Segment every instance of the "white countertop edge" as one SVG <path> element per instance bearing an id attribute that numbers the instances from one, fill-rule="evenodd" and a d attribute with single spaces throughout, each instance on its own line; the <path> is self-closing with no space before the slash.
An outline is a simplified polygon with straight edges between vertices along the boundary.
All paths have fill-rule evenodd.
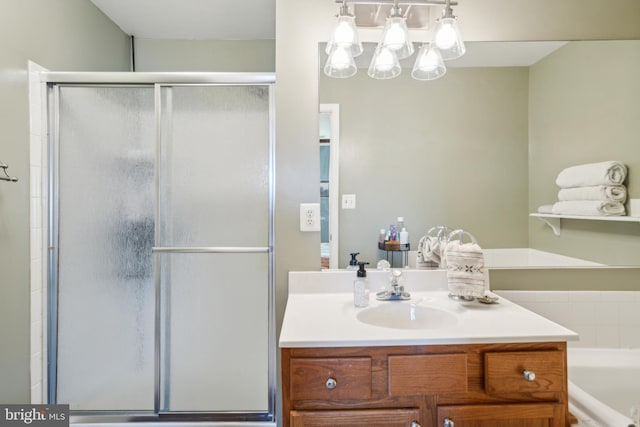
<path id="1" fill-rule="evenodd" d="M 418 346 L 445 345 L 502 344 L 535 343 L 576 341 L 579 339 L 577 335 L 566 335 L 550 336 L 547 335 L 543 336 L 512 337 L 464 338 L 410 339 L 376 340 L 376 339 L 357 341 L 302 341 L 298 342 L 290 341 L 280 341 L 279 348 L 341 348 L 366 347 Z"/>

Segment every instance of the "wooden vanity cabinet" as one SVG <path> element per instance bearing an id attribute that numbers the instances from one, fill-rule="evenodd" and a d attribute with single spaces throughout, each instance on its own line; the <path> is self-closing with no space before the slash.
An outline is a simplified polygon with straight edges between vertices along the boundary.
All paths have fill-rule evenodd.
<path id="1" fill-rule="evenodd" d="M 567 399 L 566 346 L 564 342 L 530 343 L 323 348 L 282 348 L 283 427 L 295 427 L 350 426 L 425 427 L 567 427 Z"/>

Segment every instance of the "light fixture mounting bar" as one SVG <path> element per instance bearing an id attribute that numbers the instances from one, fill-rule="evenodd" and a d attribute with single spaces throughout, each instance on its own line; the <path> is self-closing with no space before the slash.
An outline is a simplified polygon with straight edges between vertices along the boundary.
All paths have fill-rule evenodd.
<path id="1" fill-rule="evenodd" d="M 458 5 L 457 1 L 435 0 L 399 0 L 397 4 L 402 5 L 430 6 L 446 5 L 448 4 L 454 6 Z M 354 4 L 367 4 L 371 5 L 390 4 L 394 4 L 396 0 L 347 0 L 347 3 Z M 336 3 L 343 3 L 345 0 L 335 0 Z"/>

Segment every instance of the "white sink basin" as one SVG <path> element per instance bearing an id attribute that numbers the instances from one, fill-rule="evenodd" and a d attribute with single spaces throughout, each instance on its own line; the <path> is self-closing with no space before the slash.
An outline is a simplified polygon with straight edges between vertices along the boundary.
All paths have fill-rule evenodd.
<path id="1" fill-rule="evenodd" d="M 388 302 L 374 307 L 364 309 L 357 314 L 357 319 L 364 323 L 375 326 L 396 329 L 432 329 L 448 327 L 456 325 L 458 321 L 456 315 L 444 310 L 412 304 L 404 302 Z"/>

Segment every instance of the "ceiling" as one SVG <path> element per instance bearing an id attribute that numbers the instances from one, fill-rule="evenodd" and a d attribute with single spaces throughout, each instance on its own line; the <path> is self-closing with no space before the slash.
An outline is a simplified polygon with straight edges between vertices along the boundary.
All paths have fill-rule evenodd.
<path id="1" fill-rule="evenodd" d="M 515 41 L 497 42 L 471 42 L 465 43 L 467 50 L 464 56 L 452 61 L 447 62 L 447 66 L 454 67 L 502 67 L 515 66 L 526 67 L 532 65 L 566 44 L 566 41 L 529 41 L 523 42 Z"/>
<path id="2" fill-rule="evenodd" d="M 164 39 L 222 40 L 255 40 L 275 38 L 275 0 L 232 1 L 228 0 L 90 0 L 126 33 L 137 38 Z M 555 42 L 528 43 L 507 42 L 505 43 L 467 43 L 467 55 L 448 64 L 453 67 L 484 66 L 529 66 L 564 44 Z M 355 10 L 359 26 L 373 27 L 382 25 L 388 11 L 380 6 L 363 5 Z M 430 18 L 429 8 L 412 7 L 406 10 L 407 19 L 415 21 L 413 27 L 424 27 Z M 361 67 L 368 67 L 368 54 L 359 59 Z"/>
<path id="3" fill-rule="evenodd" d="M 208 39 L 231 40 L 275 39 L 275 0 L 232 1 L 228 0 L 91 0 L 93 4 L 103 12 L 127 34 L 139 38 L 164 39 L 191 39 L 204 40 Z"/>

